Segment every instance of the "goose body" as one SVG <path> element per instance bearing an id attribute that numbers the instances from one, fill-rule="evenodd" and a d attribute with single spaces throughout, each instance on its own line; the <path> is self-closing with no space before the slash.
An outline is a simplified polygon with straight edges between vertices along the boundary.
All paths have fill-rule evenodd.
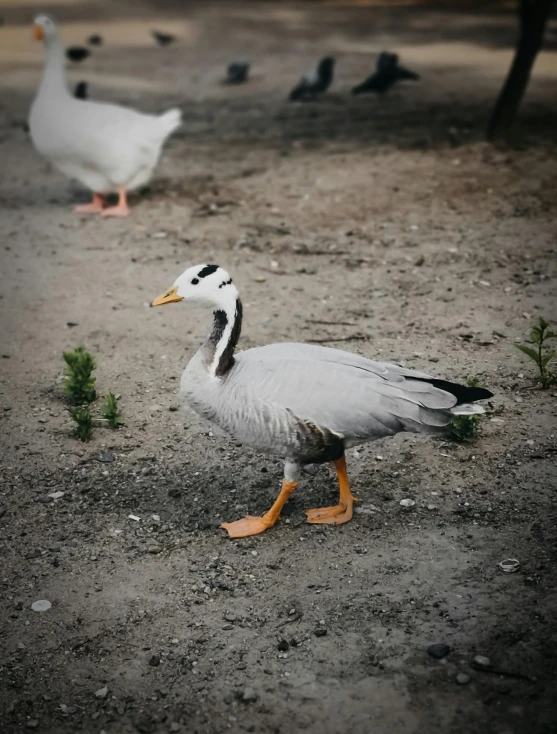
<path id="1" fill-rule="evenodd" d="M 344 460 L 345 449 L 404 431 L 433 432 L 443 430 L 455 414 L 473 414 L 484 412 L 474 401 L 491 397 L 489 390 L 461 386 L 392 364 L 376 362 L 348 352 L 314 345 L 291 343 L 275 344 L 234 353 L 241 329 L 242 308 L 238 293 L 228 273 L 216 265 L 200 265 L 187 270 L 168 291 L 153 301 L 154 306 L 185 300 L 210 304 L 214 309 L 213 329 L 207 340 L 190 361 L 182 376 L 180 390 L 184 401 L 199 414 L 217 425 L 240 442 L 256 450 L 281 456 L 285 461 L 285 478 L 277 512 L 270 517 L 250 518 L 223 525 L 232 537 L 255 534 L 276 523 L 286 494 L 294 490 L 304 466 L 332 461 L 337 465 L 342 500 L 337 507 L 308 511 L 309 522 L 345 522 L 352 517 L 352 497 L 349 491 Z"/>
<path id="2" fill-rule="evenodd" d="M 54 24 L 47 16 L 39 16 L 35 22 L 38 37 L 45 38 L 46 61 L 42 80 L 30 111 L 29 122 L 31 138 L 37 151 L 68 177 L 76 179 L 93 191 L 96 198 L 92 204 L 77 209 L 84 212 L 102 210 L 101 199 L 103 194 L 119 193 L 120 201 L 116 211 L 104 210 L 103 214 L 123 215 L 127 213 L 125 193 L 146 184 L 152 176 L 159 159 L 164 141 L 181 123 L 181 111 L 175 108 L 159 116 L 149 115 L 119 105 L 76 99 L 67 88 L 64 67 L 64 53 Z"/>

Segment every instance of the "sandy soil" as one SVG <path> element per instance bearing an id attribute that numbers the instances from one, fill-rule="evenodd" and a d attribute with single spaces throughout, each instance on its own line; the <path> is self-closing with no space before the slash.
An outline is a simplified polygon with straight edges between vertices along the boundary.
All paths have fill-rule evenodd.
<path id="1" fill-rule="evenodd" d="M 27 39 L 35 6 L 2 4 L 0 133 L 1 261 L 1 595 L 0 726 L 7 734 L 34 728 L 42 732 L 309 732 L 337 734 L 546 734 L 557 731 L 555 664 L 557 633 L 555 469 L 556 390 L 537 390 L 530 367 L 514 347 L 539 313 L 556 320 L 556 33 L 553 25 L 523 108 L 515 146 L 497 149 L 481 142 L 485 122 L 509 60 L 514 18 L 503 11 L 452 13 L 425 9 L 275 4 L 61 3 L 56 8 L 68 43 L 101 31 L 107 42 L 70 75 L 90 82 L 92 95 L 157 110 L 180 103 L 186 122 L 167 148 L 155 182 L 133 200 L 133 213 L 125 222 L 73 216 L 71 207 L 89 195 L 36 156 L 25 129 L 27 110 L 40 74 L 41 50 Z M 280 485 L 281 463 L 243 449 L 177 404 L 178 376 L 208 330 L 207 317 L 178 306 L 151 311 L 147 304 L 189 265 L 215 261 L 230 269 L 246 304 L 242 348 L 283 340 L 318 341 L 460 381 L 474 374 L 495 393 L 478 442 L 472 445 L 406 435 L 350 452 L 347 460 L 359 511 L 350 524 L 337 528 L 304 525 L 303 509 L 335 501 L 335 478 L 326 466 L 299 486 L 277 527 L 257 538 L 232 542 L 217 528 L 221 521 L 267 510 Z M 97 356 L 97 389 L 118 393 L 127 424 L 119 432 L 97 428 L 89 445 L 74 440 L 61 388 L 62 352 L 82 342 Z M 347 91 L 371 69 L 373 52 L 394 48 L 424 79 L 381 99 L 351 99 Z M 336 53 L 339 69 L 329 96 L 314 104 L 291 106 L 284 98 L 316 55 Z M 238 89 L 220 84 L 228 60 L 247 56 L 253 61 L 253 80 Z M 175 30 L 180 42 L 162 50 L 147 35 L 152 27 Z M 451 645 L 449 657 L 435 661 L 425 652 L 432 642 Z M 472 669 L 477 654 L 488 656 L 502 675 Z M 503 574 L 496 564 L 507 556 L 521 560 L 519 573 Z M 35 614 L 29 606 L 40 598 L 52 602 L 50 611 Z M 415 498 L 416 512 L 404 513 L 398 502 Z"/>

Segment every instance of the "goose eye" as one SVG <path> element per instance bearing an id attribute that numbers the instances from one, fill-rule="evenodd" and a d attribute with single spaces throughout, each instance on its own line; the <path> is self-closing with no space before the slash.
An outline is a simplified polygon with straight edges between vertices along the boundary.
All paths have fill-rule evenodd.
<path id="1" fill-rule="evenodd" d="M 191 282 L 192 285 L 197 285 L 199 283 L 199 279 L 197 278 L 193 278 Z"/>

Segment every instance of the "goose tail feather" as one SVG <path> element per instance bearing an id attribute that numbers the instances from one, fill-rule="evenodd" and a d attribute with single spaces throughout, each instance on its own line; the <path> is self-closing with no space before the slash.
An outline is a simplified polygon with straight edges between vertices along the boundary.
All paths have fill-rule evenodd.
<path id="1" fill-rule="evenodd" d="M 173 108 L 159 116 L 158 120 L 160 124 L 160 129 L 164 138 L 165 138 L 175 131 L 182 123 L 182 111 L 177 108 Z"/>
<path id="2" fill-rule="evenodd" d="M 485 412 L 484 408 L 479 405 L 471 403 L 465 403 L 454 406 L 450 411 L 453 415 L 473 415 L 484 414 Z"/>

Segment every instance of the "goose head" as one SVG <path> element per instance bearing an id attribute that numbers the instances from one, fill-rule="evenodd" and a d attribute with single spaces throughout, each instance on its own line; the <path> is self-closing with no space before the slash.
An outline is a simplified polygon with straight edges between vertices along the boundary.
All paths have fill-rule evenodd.
<path id="1" fill-rule="evenodd" d="M 211 264 L 203 264 L 188 268 L 175 282 L 172 287 L 153 300 L 150 306 L 160 306 L 184 300 L 198 304 L 214 306 L 229 302 L 235 303 L 238 293 L 228 272 L 220 266 Z"/>
<path id="2" fill-rule="evenodd" d="M 33 37 L 37 40 L 43 40 L 47 45 L 57 38 L 57 27 L 54 21 L 48 16 L 44 14 L 40 14 L 35 18 L 33 28 Z"/>

